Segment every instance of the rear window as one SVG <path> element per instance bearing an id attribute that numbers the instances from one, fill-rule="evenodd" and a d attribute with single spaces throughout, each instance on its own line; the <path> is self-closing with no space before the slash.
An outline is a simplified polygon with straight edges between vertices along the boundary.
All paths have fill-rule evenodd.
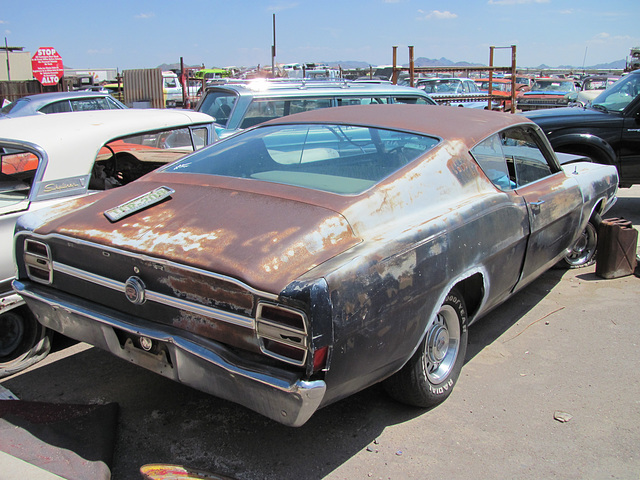
<path id="1" fill-rule="evenodd" d="M 244 118 L 240 126 L 243 129 L 266 122 L 266 121 L 301 112 L 331 107 L 332 103 L 332 97 L 317 98 L 307 97 L 309 98 L 289 99 L 266 98 L 264 99 L 254 99 L 248 108 Z"/>
<path id="2" fill-rule="evenodd" d="M 357 194 L 363 192 L 404 166 L 422 156 L 440 141 L 435 138 L 404 132 L 366 127 L 338 125 L 278 125 L 259 128 L 217 143 L 165 168 L 166 172 L 208 174 L 251 179 L 297 186 L 340 194 Z"/>
<path id="3" fill-rule="evenodd" d="M 14 108 L 19 107 L 23 104 L 27 104 L 29 100 L 26 100 L 18 99 L 4 106 L 0 109 L 0 113 L 5 114 L 9 114 Z"/>

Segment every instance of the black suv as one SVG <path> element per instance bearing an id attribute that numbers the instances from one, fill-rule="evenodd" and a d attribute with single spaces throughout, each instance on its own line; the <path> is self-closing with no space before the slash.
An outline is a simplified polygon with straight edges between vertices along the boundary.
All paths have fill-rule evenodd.
<path id="1" fill-rule="evenodd" d="M 621 187 L 629 187 L 635 184 L 640 184 L 640 70 L 636 70 L 621 79 L 598 96 L 586 107 L 559 108 L 527 112 L 526 116 L 538 124 L 543 129 L 555 151 L 588 156 L 595 162 L 614 165 L 618 168 Z"/>

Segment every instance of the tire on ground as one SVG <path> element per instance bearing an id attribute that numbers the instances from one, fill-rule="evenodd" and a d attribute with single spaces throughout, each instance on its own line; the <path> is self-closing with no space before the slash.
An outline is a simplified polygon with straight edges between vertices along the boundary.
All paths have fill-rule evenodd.
<path id="1" fill-rule="evenodd" d="M 24 305 L 0 314 L 0 379 L 23 370 L 44 358 L 50 351 L 53 332 L 42 326 L 28 308 Z"/>
<path id="2" fill-rule="evenodd" d="M 593 264 L 596 260 L 598 238 L 598 234 L 602 221 L 600 215 L 594 213 L 584 230 L 574 244 L 569 254 L 564 257 L 561 264 L 566 268 L 582 268 Z"/>
<path id="3" fill-rule="evenodd" d="M 465 359 L 468 338 L 467 325 L 467 314 L 464 299 L 455 288 L 447 295 L 426 335 L 416 352 L 403 368 L 384 382 L 385 389 L 395 400 L 414 406 L 428 408 L 433 407 L 443 402 L 450 394 L 458 378 Z"/>

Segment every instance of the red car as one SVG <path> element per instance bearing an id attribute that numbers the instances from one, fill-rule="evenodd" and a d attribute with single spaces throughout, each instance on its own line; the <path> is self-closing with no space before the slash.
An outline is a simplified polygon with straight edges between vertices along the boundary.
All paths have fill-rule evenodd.
<path id="1" fill-rule="evenodd" d="M 495 109 L 504 111 L 508 111 L 511 109 L 512 101 L 512 83 L 510 79 L 502 78 L 493 78 L 491 81 L 491 94 L 502 98 L 496 99 L 499 106 Z M 480 90 L 484 92 L 488 92 L 490 83 L 488 78 L 476 79 L 475 82 Z M 516 98 L 522 93 L 516 91 Z"/>

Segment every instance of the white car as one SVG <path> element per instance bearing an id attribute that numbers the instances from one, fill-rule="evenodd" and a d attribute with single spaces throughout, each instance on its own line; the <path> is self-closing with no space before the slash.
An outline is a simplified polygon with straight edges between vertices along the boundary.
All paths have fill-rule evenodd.
<path id="1" fill-rule="evenodd" d="M 17 218 L 28 212 L 85 195 L 94 191 L 109 189 L 125 184 L 160 166 L 177 159 L 214 141 L 213 118 L 207 114 L 182 110 L 143 110 L 127 109 L 66 113 L 3 119 L 0 125 L 0 241 L 3 246 L 0 255 L 0 378 L 23 369 L 42 358 L 48 353 L 50 346 L 49 334 L 35 319 L 19 296 L 12 292 L 11 283 L 15 273 L 12 251 L 14 228 Z"/>
<path id="2" fill-rule="evenodd" d="M 419 79 L 416 83 L 416 87 L 422 90 L 426 93 L 439 104 L 444 105 L 469 108 L 488 109 L 488 93 L 481 91 L 473 79 L 453 77 L 451 78 L 439 78 Z M 496 105 L 492 109 L 498 106 L 498 102 L 491 102 Z"/>

